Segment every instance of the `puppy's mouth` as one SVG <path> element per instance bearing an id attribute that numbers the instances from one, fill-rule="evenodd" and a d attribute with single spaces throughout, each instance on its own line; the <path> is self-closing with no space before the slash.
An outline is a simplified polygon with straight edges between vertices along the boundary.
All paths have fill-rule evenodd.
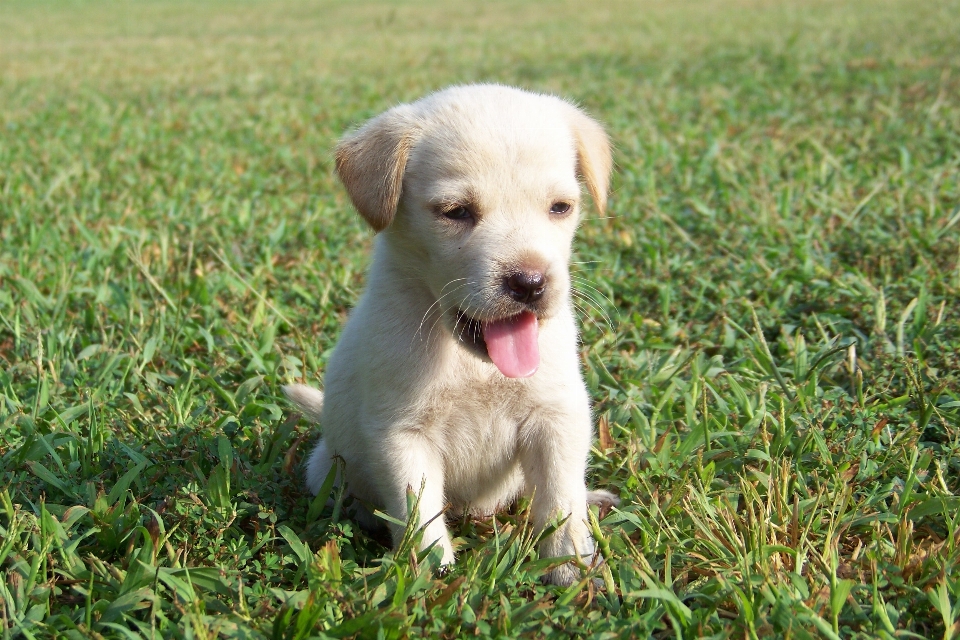
<path id="1" fill-rule="evenodd" d="M 523 378 L 532 376 L 538 369 L 540 360 L 538 339 L 539 329 L 539 321 L 536 315 L 530 311 L 523 311 L 515 315 L 493 320 L 477 320 L 457 308 L 453 330 L 455 339 L 478 355 L 491 361 L 504 376 L 512 378 Z"/>

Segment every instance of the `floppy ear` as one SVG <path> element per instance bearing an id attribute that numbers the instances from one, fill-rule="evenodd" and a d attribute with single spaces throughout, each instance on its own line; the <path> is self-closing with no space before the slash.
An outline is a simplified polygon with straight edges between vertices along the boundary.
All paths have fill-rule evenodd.
<path id="1" fill-rule="evenodd" d="M 400 105 L 389 110 L 371 120 L 355 132 L 347 135 L 340 141 L 336 149 L 336 170 L 357 210 L 378 233 L 391 223 L 396 212 L 401 194 L 404 171 L 414 135 L 413 109 L 408 105 Z"/>
<path id="2" fill-rule="evenodd" d="M 601 213 L 605 210 L 612 167 L 612 154 L 610 142 L 601 125 L 576 107 L 572 107 L 570 119 L 576 142 L 577 162 L 577 172 L 583 179 L 598 209 Z"/>

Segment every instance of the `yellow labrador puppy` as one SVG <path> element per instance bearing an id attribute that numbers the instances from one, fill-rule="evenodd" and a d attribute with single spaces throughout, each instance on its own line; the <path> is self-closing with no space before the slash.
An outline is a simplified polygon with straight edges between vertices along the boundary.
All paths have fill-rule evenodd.
<path id="1" fill-rule="evenodd" d="M 592 435 L 590 405 L 581 373 L 568 263 L 580 213 L 582 180 L 600 211 L 605 205 L 612 162 L 609 141 L 600 125 L 571 104 L 559 98 L 492 84 L 453 87 L 386 111 L 341 141 L 336 152 L 336 168 L 357 210 L 378 233 L 367 285 L 326 368 L 325 393 L 302 385 L 285 386 L 286 395 L 322 426 L 323 436 L 306 463 L 307 486 L 316 494 L 338 455 L 344 460 L 343 478 L 349 493 L 401 520 L 407 520 L 407 490 L 422 491 L 418 524 L 424 527 L 423 546 L 438 544 L 446 564 L 456 557 L 442 513 L 447 505 L 476 514 L 490 514 L 523 494 L 532 496 L 531 510 L 536 528 L 562 519 L 564 524 L 540 543 L 541 556 L 591 555 L 595 549 L 586 523 L 588 502 L 617 503 L 613 494 L 585 489 L 585 471 Z M 567 563 L 546 576 L 553 583 L 568 584 L 578 578 L 578 569 Z M 359 512 L 360 524 L 375 524 L 369 512 Z"/>

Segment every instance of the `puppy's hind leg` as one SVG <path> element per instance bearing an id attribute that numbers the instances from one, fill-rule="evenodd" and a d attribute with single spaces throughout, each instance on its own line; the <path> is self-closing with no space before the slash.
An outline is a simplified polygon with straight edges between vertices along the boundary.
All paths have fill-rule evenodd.
<path id="1" fill-rule="evenodd" d="M 306 463 L 306 484 L 311 493 L 315 495 L 319 492 L 329 473 L 334 464 L 334 461 L 324 440 L 320 439 L 312 451 Z M 336 485 L 340 483 L 339 473 L 337 471 Z"/>
<path id="2" fill-rule="evenodd" d="M 310 454 L 305 466 L 305 483 L 309 491 L 316 496 L 319 492 L 336 462 L 335 457 L 324 440 L 320 439 Z M 305 385 L 294 384 L 282 386 L 282 390 L 289 400 L 295 404 L 312 422 L 320 423 L 324 397 L 323 392 Z M 354 499 L 346 508 L 346 513 L 358 523 L 365 531 L 376 531 L 385 528 L 384 522 L 378 518 L 358 500 Z M 334 490 L 343 483 L 342 470 L 337 468 L 334 485 Z M 335 490 L 327 502 L 327 506 L 333 506 Z"/>
<path id="3" fill-rule="evenodd" d="M 320 423 L 322 414 L 324 396 L 322 391 L 305 385 L 297 384 L 283 385 L 282 389 L 287 398 L 301 410 L 308 419 L 315 423 Z M 311 453 L 306 465 L 306 484 L 309 490 L 315 495 L 319 492 L 333 464 L 332 457 L 324 441 L 321 439 Z M 338 483 L 341 478 L 337 478 Z"/>
<path id="4" fill-rule="evenodd" d="M 320 424 L 324 399 L 323 392 L 308 386 L 299 384 L 292 384 L 282 386 L 283 392 L 291 402 L 297 406 L 309 420 Z M 333 465 L 333 460 L 330 452 L 324 441 L 321 439 L 311 453 L 306 464 L 306 484 L 309 490 L 315 495 L 319 492 Z M 340 478 L 336 478 L 339 485 Z"/>
<path id="5" fill-rule="evenodd" d="M 305 466 L 306 486 L 312 494 L 317 495 L 329 476 L 330 471 L 337 463 L 323 439 L 320 439 L 310 455 Z M 359 524 L 362 529 L 369 532 L 382 530 L 386 528 L 385 523 L 377 517 L 357 499 L 348 497 L 346 501 L 345 513 Z M 333 490 L 327 502 L 327 507 L 332 507 L 336 501 L 335 496 L 338 488 L 343 481 L 341 469 L 337 468 L 334 481 Z M 349 491 L 349 485 L 345 488 Z"/>

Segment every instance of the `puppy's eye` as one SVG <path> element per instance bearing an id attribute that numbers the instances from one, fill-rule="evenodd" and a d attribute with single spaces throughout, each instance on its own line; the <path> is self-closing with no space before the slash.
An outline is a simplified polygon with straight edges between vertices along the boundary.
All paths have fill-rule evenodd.
<path id="1" fill-rule="evenodd" d="M 473 219 L 473 212 L 467 206 L 459 206 L 445 211 L 442 214 L 449 219 L 454 220 L 459 220 L 463 221 Z"/>
<path id="2" fill-rule="evenodd" d="M 562 201 L 558 201 L 551 206 L 550 213 L 557 215 L 563 215 L 569 213 L 573 206 L 570 203 Z"/>

